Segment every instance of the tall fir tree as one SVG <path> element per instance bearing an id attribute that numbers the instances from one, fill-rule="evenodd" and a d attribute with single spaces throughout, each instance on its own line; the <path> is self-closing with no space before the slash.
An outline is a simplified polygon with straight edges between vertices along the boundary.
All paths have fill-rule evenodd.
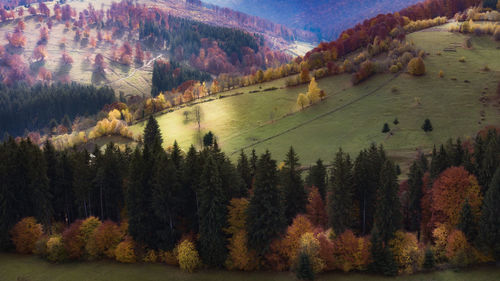
<path id="1" fill-rule="evenodd" d="M 286 225 L 280 192 L 277 186 L 278 182 L 278 177 L 276 167 L 276 162 L 271 157 L 269 150 L 260 157 L 257 166 L 254 188 L 254 193 L 250 200 L 249 206 L 247 210 L 247 223 L 248 243 L 249 247 L 255 250 L 260 254 L 264 254 L 269 250 L 269 246 L 272 240 L 278 237 L 283 232 Z"/>
<path id="2" fill-rule="evenodd" d="M 309 187 L 313 186 L 317 188 L 323 200 L 327 199 L 326 198 L 327 188 L 328 183 L 327 182 L 327 170 L 323 163 L 322 159 L 318 159 L 315 165 L 310 168 L 308 176 L 307 175 L 306 183 Z"/>
<path id="3" fill-rule="evenodd" d="M 457 228 L 463 232 L 469 242 L 474 242 L 477 235 L 478 228 L 477 219 L 474 215 L 468 200 L 467 198 L 463 205 L 460 214 L 460 220 Z"/>
<path id="4" fill-rule="evenodd" d="M 252 188 L 252 180 L 253 182 L 252 175 L 252 171 L 247 157 L 243 150 L 242 150 L 238 159 L 237 165 L 237 169 L 238 173 L 243 180 L 245 185 L 246 189 L 249 190 Z"/>
<path id="5" fill-rule="evenodd" d="M 481 217 L 479 223 L 479 229 L 478 242 L 486 252 L 492 253 L 497 261 L 500 260 L 500 184 L 500 166 L 496 171 L 494 176 L 485 195 L 482 208 Z"/>
<path id="6" fill-rule="evenodd" d="M 301 251 L 298 258 L 298 262 L 296 270 L 296 276 L 298 280 L 311 281 L 315 279 L 314 271 L 313 270 L 313 266 L 309 256 L 305 253 Z"/>
<path id="7" fill-rule="evenodd" d="M 186 156 L 184 163 L 184 167 L 182 170 L 182 187 L 181 191 L 182 209 L 182 213 L 185 219 L 185 228 L 189 231 L 196 233 L 198 232 L 199 220 L 198 218 L 199 206 L 198 190 L 200 185 L 200 179 L 202 168 L 198 154 L 194 146 L 191 146 Z"/>
<path id="8" fill-rule="evenodd" d="M 200 255 L 204 263 L 210 266 L 217 267 L 222 267 L 226 259 L 228 252 L 226 246 L 227 238 L 223 230 L 227 224 L 227 209 L 228 201 L 224 194 L 222 182 L 217 164 L 212 155 L 209 154 L 206 160 L 201 177 L 200 198 L 200 210 L 199 214 L 200 220 L 199 233 L 200 237 L 198 241 L 199 245 Z"/>
<path id="9" fill-rule="evenodd" d="M 371 248 L 372 262 L 369 266 L 370 271 L 375 273 L 382 274 L 389 276 L 393 276 L 397 275 L 398 269 L 394 256 L 388 244 L 383 241 L 383 231 L 376 225 L 372 228 L 371 243 Z"/>
<path id="10" fill-rule="evenodd" d="M 307 197 L 301 175 L 300 171 L 298 169 L 300 166 L 298 157 L 293 148 L 291 146 L 285 158 L 285 164 L 280 174 L 282 187 L 283 191 L 284 207 L 285 216 L 287 224 L 290 224 L 297 214 L 301 213 L 305 213 L 305 210 L 307 202 Z"/>
<path id="11" fill-rule="evenodd" d="M 446 151 L 443 144 L 442 146 L 441 144 L 439 151 L 440 152 L 436 152 L 436 148 L 434 147 L 432 155 L 432 157 L 430 169 L 430 174 L 432 179 L 436 179 L 439 175 L 439 174 L 445 170 L 450 167 L 450 163 L 449 158 Z"/>
<path id="12" fill-rule="evenodd" d="M 151 115 L 148 120 L 148 121 L 144 130 L 144 146 L 145 150 L 149 152 L 154 154 L 160 152 L 162 149 L 162 141 L 163 143 L 162 137 L 157 120 Z"/>
<path id="13" fill-rule="evenodd" d="M 380 187 L 377 194 L 377 203 L 374 221 L 380 233 L 380 238 L 385 245 L 394 237 L 394 233 L 401 228 L 402 218 L 400 203 L 398 195 L 399 185 L 398 186 L 394 165 L 387 159 L 382 168 L 380 182 Z"/>
<path id="14" fill-rule="evenodd" d="M 418 232 L 417 236 L 420 240 L 420 230 L 422 215 L 421 201 L 423 196 L 423 179 L 424 171 L 417 161 L 414 161 L 410 168 L 410 171 L 408 175 L 409 202 L 409 206 L 407 222 L 407 229 L 412 232 L 416 231 Z"/>
<path id="15" fill-rule="evenodd" d="M 331 171 L 330 179 L 331 189 L 331 196 L 328 204 L 329 216 L 329 223 L 336 233 L 342 234 L 346 230 L 353 227 L 356 222 L 355 218 L 357 214 L 354 213 L 353 202 L 354 184 L 352 170 L 353 166 L 350 159 L 349 155 L 345 153 L 340 149 L 337 153 Z"/>

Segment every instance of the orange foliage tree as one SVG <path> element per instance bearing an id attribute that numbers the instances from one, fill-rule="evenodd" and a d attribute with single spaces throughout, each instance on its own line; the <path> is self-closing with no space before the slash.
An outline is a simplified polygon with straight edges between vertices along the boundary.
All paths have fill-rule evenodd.
<path id="1" fill-rule="evenodd" d="M 319 233 L 317 236 L 320 246 L 319 252 L 319 256 L 324 262 L 324 270 L 326 271 L 330 271 L 335 269 L 336 267 L 336 261 L 334 255 L 335 248 L 333 242 L 330 238 L 331 234 L 331 229 L 330 231 Z"/>
<path id="2" fill-rule="evenodd" d="M 292 223 L 287 229 L 286 234 L 283 240 L 283 247 L 281 251 L 287 262 L 287 266 L 291 266 L 296 259 L 299 253 L 300 247 L 300 239 L 302 235 L 309 232 L 313 232 L 314 228 L 313 224 L 309 220 L 305 215 L 300 214 L 295 217 Z"/>
<path id="3" fill-rule="evenodd" d="M 26 38 L 21 31 L 15 31 L 15 32 L 11 34 L 7 34 L 7 39 L 9 42 L 9 44 L 15 47 L 24 47 L 26 43 Z"/>
<path id="4" fill-rule="evenodd" d="M 371 246 L 369 240 L 365 238 L 361 237 L 357 238 L 351 230 L 347 230 L 337 237 L 334 242 L 334 253 L 336 268 L 343 270 L 344 272 L 348 272 L 352 270 L 366 270 L 367 267 L 370 261 L 370 250 Z"/>
<path id="5" fill-rule="evenodd" d="M 31 254 L 35 248 L 36 241 L 43 235 L 43 229 L 42 225 L 38 223 L 34 217 L 26 217 L 14 225 L 10 232 L 11 236 L 17 252 L 21 254 Z"/>
<path id="6" fill-rule="evenodd" d="M 104 222 L 94 231 L 90 241 L 94 241 L 92 242 L 94 252 L 92 254 L 95 256 L 99 256 L 104 255 L 110 258 L 114 258 L 114 253 L 117 246 L 120 242 L 123 236 L 122 232 L 117 224 L 109 220 Z"/>
<path id="7" fill-rule="evenodd" d="M 446 170 L 437 178 L 432 187 L 432 216 L 431 221 L 434 226 L 438 223 L 443 223 L 452 228 L 456 227 L 459 222 L 461 209 L 466 199 L 468 200 L 475 218 L 478 218 L 482 201 L 482 197 L 477 179 L 466 171 L 463 167 L 451 167 Z"/>
<path id="8" fill-rule="evenodd" d="M 135 245 L 134 241 L 130 238 L 125 239 L 125 240 L 118 244 L 115 250 L 115 257 L 117 261 L 124 263 L 134 263 L 136 260 L 136 255 L 134 249 Z"/>
<path id="9" fill-rule="evenodd" d="M 419 269 L 420 265 L 423 261 L 423 251 L 419 247 L 416 235 L 412 233 L 406 233 L 402 231 L 397 231 L 394 238 L 389 242 L 389 246 L 394 256 L 394 260 L 395 260 L 399 268 L 399 273 L 406 273 L 410 274 L 415 272 Z"/>
<path id="10" fill-rule="evenodd" d="M 85 243 L 80 235 L 80 227 L 83 221 L 81 220 L 76 220 L 63 232 L 62 236 L 62 240 L 67 253 L 70 259 L 78 259 L 82 257 L 84 252 Z"/>
<path id="11" fill-rule="evenodd" d="M 322 227 L 326 226 L 328 219 L 326 211 L 324 202 L 318 190 L 316 187 L 312 187 L 309 193 L 308 199 L 308 203 L 306 207 L 306 213 L 307 217 L 312 224 L 317 227 Z"/>
<path id="12" fill-rule="evenodd" d="M 446 257 L 450 260 L 452 264 L 463 267 L 475 262 L 477 259 L 476 250 L 469 244 L 465 235 L 462 231 L 455 229 L 450 234 L 447 239 L 446 252 Z"/>

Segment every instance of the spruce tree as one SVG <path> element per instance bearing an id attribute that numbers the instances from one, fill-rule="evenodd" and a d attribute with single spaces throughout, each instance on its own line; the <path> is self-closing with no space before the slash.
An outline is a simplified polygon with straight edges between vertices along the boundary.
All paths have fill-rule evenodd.
<path id="1" fill-rule="evenodd" d="M 309 257 L 306 253 L 302 252 L 299 255 L 298 259 L 298 263 L 296 271 L 296 276 L 299 280 L 312 281 L 315 279 L 313 268 Z"/>
<path id="2" fill-rule="evenodd" d="M 384 123 L 382 131 L 382 133 L 388 133 L 390 131 L 390 127 L 389 127 L 388 123 Z"/>
<path id="3" fill-rule="evenodd" d="M 331 171 L 330 181 L 332 197 L 331 195 L 328 206 L 329 214 L 329 223 L 333 228 L 335 232 L 341 234 L 346 230 L 354 226 L 356 220 L 353 218 L 357 215 L 353 211 L 353 202 L 354 184 L 352 170 L 352 164 L 349 155 L 345 153 L 340 149 L 337 153 Z"/>
<path id="4" fill-rule="evenodd" d="M 407 224 L 407 229 L 410 231 L 419 231 L 417 236 L 420 240 L 420 229 L 422 214 L 421 201 L 423 194 L 423 176 L 424 172 L 420 165 L 419 165 L 417 161 L 414 161 L 410 168 L 410 171 L 408 175 L 409 202 L 409 210 L 408 214 L 409 216 Z"/>
<path id="5" fill-rule="evenodd" d="M 280 174 L 284 200 L 284 211 L 287 224 L 290 224 L 297 214 L 301 213 L 305 213 L 305 209 L 307 202 L 307 198 L 300 172 L 298 169 L 300 165 L 297 155 L 291 146 L 286 156 L 285 165 Z"/>
<path id="6" fill-rule="evenodd" d="M 424 130 L 424 132 L 429 132 L 433 131 L 433 128 L 430 120 L 428 119 L 427 118 L 424 122 L 424 124 L 422 126 L 422 130 Z"/>
<path id="7" fill-rule="evenodd" d="M 471 242 L 475 241 L 475 240 L 477 233 L 478 226 L 477 225 L 476 219 L 473 213 L 470 205 L 468 201 L 468 199 L 467 198 L 463 205 L 460 214 L 460 220 L 457 228 L 462 231 L 467 238 L 468 241 Z"/>
<path id="8" fill-rule="evenodd" d="M 186 221 L 186 228 L 194 233 L 198 232 L 199 221 L 198 217 L 199 205 L 198 191 L 200 186 L 200 179 L 202 168 L 198 153 L 195 148 L 191 146 L 186 156 L 184 163 L 184 167 L 182 170 L 182 187 L 181 191 L 182 213 Z"/>
<path id="9" fill-rule="evenodd" d="M 322 159 L 318 159 L 315 165 L 310 168 L 309 173 L 306 180 L 308 186 L 313 186 L 317 188 L 323 200 L 327 199 L 326 198 L 327 186 L 327 170 L 323 163 Z"/>
<path id="10" fill-rule="evenodd" d="M 162 149 L 162 141 L 163 143 L 162 137 L 157 120 L 151 115 L 148 120 L 148 121 L 144 130 L 144 146 L 147 151 L 154 154 L 160 152 Z"/>
<path id="11" fill-rule="evenodd" d="M 432 157 L 430 169 L 430 174 L 432 179 L 436 179 L 439 175 L 441 173 L 445 170 L 450 167 L 450 163 L 448 155 L 443 145 L 441 145 L 440 148 L 439 152 L 436 152 L 436 148 L 434 147 L 432 155 Z"/>
<path id="12" fill-rule="evenodd" d="M 247 211 L 247 223 L 248 243 L 249 247 L 257 251 L 258 254 L 265 254 L 268 250 L 269 245 L 273 239 L 278 237 L 283 231 L 286 226 L 280 193 L 278 186 L 278 177 L 276 167 L 276 162 L 272 159 L 268 150 L 260 158 L 257 165 L 254 187 L 254 193 L 250 201 Z"/>
<path id="13" fill-rule="evenodd" d="M 377 194 L 377 203 L 375 215 L 375 223 L 377 226 L 380 233 L 380 237 L 384 244 L 386 244 L 394 237 L 394 233 L 401 228 L 401 224 L 402 218 L 399 198 L 398 193 L 399 186 L 398 185 L 395 173 L 394 165 L 388 160 L 387 160 L 382 168 L 380 180 L 380 187 Z"/>
<path id="14" fill-rule="evenodd" d="M 423 266 L 423 268 L 429 270 L 434 268 L 435 264 L 435 260 L 434 253 L 431 248 L 427 248 L 429 249 L 426 249 L 425 254 Z"/>
<path id="15" fill-rule="evenodd" d="M 228 201 L 224 194 L 221 177 L 218 169 L 217 164 L 212 155 L 209 154 L 206 160 L 201 177 L 200 196 L 200 205 L 199 216 L 200 220 L 199 233 L 200 237 L 198 241 L 199 245 L 200 255 L 204 263 L 210 266 L 217 267 L 222 267 L 227 257 L 227 252 L 226 243 L 227 239 L 223 230 L 227 224 L 227 209 Z"/>
<path id="16" fill-rule="evenodd" d="M 484 198 L 479 226 L 478 244 L 480 244 L 487 252 L 491 252 L 493 254 L 497 261 L 500 260 L 500 188 L 500 166 L 496 171 L 487 191 Z"/>
<path id="17" fill-rule="evenodd" d="M 240 154 L 240 156 L 237 163 L 237 169 L 238 173 L 244 182 L 246 189 L 249 190 L 252 188 L 252 180 L 253 182 L 251 168 L 248 159 L 246 155 L 242 150 Z"/>
<path id="18" fill-rule="evenodd" d="M 392 252 L 387 243 L 384 243 L 382 235 L 383 232 L 375 225 L 372 230 L 371 243 L 371 248 L 372 262 L 369 266 L 370 271 L 376 273 L 383 274 L 389 276 L 393 276 L 397 275 L 398 267 L 396 263 Z"/>
<path id="19" fill-rule="evenodd" d="M 257 167 L 258 157 L 257 157 L 255 149 L 252 149 L 251 155 L 250 158 L 250 166 L 252 178 L 253 181 L 255 178 Z"/>

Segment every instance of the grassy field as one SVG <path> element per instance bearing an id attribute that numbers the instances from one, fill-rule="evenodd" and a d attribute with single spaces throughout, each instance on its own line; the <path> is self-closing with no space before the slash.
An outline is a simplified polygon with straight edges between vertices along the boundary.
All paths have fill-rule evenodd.
<path id="1" fill-rule="evenodd" d="M 32 256 L 25 256 L 1 253 L 0 258 L 0 281 L 14 281 L 18 280 L 29 281 L 107 281 L 146 281 L 169 280 L 187 281 L 191 280 L 206 281 L 223 281 L 235 280 L 250 281 L 254 280 L 265 281 L 296 280 L 293 273 L 252 272 L 252 273 L 206 270 L 191 274 L 182 272 L 177 268 L 160 264 L 121 264 L 111 261 L 71 263 L 59 265 L 49 263 L 39 258 Z M 458 272 L 450 270 L 392 278 L 354 273 L 347 274 L 339 273 L 331 273 L 319 275 L 318 280 L 354 281 L 354 280 L 377 281 L 391 280 L 398 281 L 489 281 L 500 280 L 500 267 L 482 267 Z"/>
<path id="2" fill-rule="evenodd" d="M 312 164 L 318 157 L 330 161 L 339 147 L 350 153 L 355 153 L 374 142 L 384 145 L 395 159 L 405 163 L 414 157 L 416 149 L 430 151 L 433 145 L 443 143 L 450 137 L 469 138 L 485 126 L 500 123 L 498 100 L 495 93 L 500 76 L 499 43 L 486 36 L 472 38 L 472 48 L 464 49 L 466 35 L 447 32 L 448 25 L 410 34 L 407 39 L 414 41 L 417 47 L 430 53 L 425 59 L 427 74 L 422 77 L 413 77 L 404 73 L 398 76 L 387 74 L 378 75 L 355 87 L 351 86 L 349 74 L 326 78 L 319 81 L 319 86 L 327 92 L 328 99 L 301 112 L 296 104 L 297 93 L 306 91 L 306 85 L 290 89 L 284 88 L 285 79 L 232 91 L 246 94 L 221 99 L 200 105 L 202 111 L 201 134 L 211 130 L 216 134 L 223 150 L 234 157 L 239 150 L 255 148 L 259 153 L 269 149 L 277 159 L 282 159 L 291 144 L 295 147 L 304 165 Z M 190 107 L 158 117 L 166 145 L 170 145 L 176 139 L 184 150 L 192 143 L 199 143 L 200 134 L 196 122 L 189 116 L 185 118 L 184 111 L 191 112 Z M 426 134 L 420 129 L 425 118 L 430 118 L 435 130 Z M 391 125 L 392 135 L 382 134 L 381 130 L 385 121 Z M 144 129 L 144 122 L 131 128 L 137 134 Z M 259 88 L 264 89 L 274 87 L 281 89 L 249 94 Z M 437 77 L 440 70 L 444 71 L 444 78 Z M 401 122 L 396 126 L 391 123 L 396 118 Z M 465 57 L 466 62 L 459 62 L 460 57 Z M 486 64 L 491 71 L 483 71 Z"/>

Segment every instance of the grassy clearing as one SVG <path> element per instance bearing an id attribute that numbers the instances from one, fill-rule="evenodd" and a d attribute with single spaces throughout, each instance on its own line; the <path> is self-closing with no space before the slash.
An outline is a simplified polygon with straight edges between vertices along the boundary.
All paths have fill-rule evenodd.
<path id="1" fill-rule="evenodd" d="M 99 281 L 139 281 L 174 280 L 185 281 L 194 280 L 213 281 L 236 280 L 249 281 L 254 280 L 265 281 L 296 280 L 293 273 L 254 272 L 250 273 L 209 270 L 190 274 L 182 272 L 177 268 L 160 264 L 135 264 L 129 265 L 108 261 L 71 263 L 59 265 L 52 264 L 33 256 L 25 256 L 9 254 L 0 254 L 0 280 L 59 281 L 84 281 L 88 280 Z M 457 272 L 451 270 L 391 278 L 353 273 L 348 274 L 334 273 L 323 274 L 317 279 L 327 281 L 331 280 L 346 281 L 363 280 L 370 281 L 383 281 L 387 280 L 400 281 L 466 281 L 470 280 L 479 281 L 491 281 L 500 279 L 500 268 L 490 267 L 483 267 Z"/>
<path id="2" fill-rule="evenodd" d="M 448 32 L 448 25 L 410 34 L 408 39 L 414 41 L 417 47 L 426 50 L 430 55 L 425 58 L 427 73 L 424 77 L 413 77 L 407 74 L 401 74 L 396 78 L 391 74 L 378 75 L 355 87 L 350 85 L 350 76 L 344 75 L 326 78 L 319 81 L 319 86 L 327 92 L 328 100 L 299 112 L 296 101 L 297 93 L 306 91 L 306 86 L 229 97 L 200 105 L 204 115 L 201 125 L 201 134 L 211 130 L 217 135 L 223 150 L 231 154 L 243 148 L 247 150 L 254 148 L 260 153 L 268 148 L 277 159 L 282 159 L 290 145 L 294 146 L 301 157 L 302 164 L 308 165 L 320 157 L 329 162 L 339 147 L 350 153 L 355 153 L 374 142 L 384 145 L 396 160 L 406 163 L 414 157 L 416 148 L 429 152 L 433 145 L 443 143 L 450 137 L 470 138 L 487 124 L 500 124 L 500 114 L 495 96 L 496 86 L 500 77 L 499 43 L 488 37 L 472 37 L 472 48 L 464 49 L 467 36 Z M 192 143 L 199 143 L 198 127 L 192 118 L 185 119 L 183 112 L 193 110 L 188 108 L 158 117 L 166 144 L 171 144 L 176 139 L 185 150 Z M 420 129 L 425 118 L 430 118 L 435 130 L 427 134 Z M 284 86 L 284 79 L 260 85 L 261 89 Z M 382 134 L 381 130 L 385 121 L 391 125 L 392 135 Z M 248 93 L 260 86 L 254 86 L 232 91 Z M 132 127 L 136 134 L 143 130 L 144 122 Z M 391 123 L 397 117 L 400 123 L 396 126 Z M 489 100 L 484 103 L 479 100 L 483 95 Z M 437 77 L 440 70 L 444 72 L 444 78 Z M 466 63 L 459 62 L 460 57 L 466 57 Z M 491 71 L 483 71 L 486 64 Z"/>

